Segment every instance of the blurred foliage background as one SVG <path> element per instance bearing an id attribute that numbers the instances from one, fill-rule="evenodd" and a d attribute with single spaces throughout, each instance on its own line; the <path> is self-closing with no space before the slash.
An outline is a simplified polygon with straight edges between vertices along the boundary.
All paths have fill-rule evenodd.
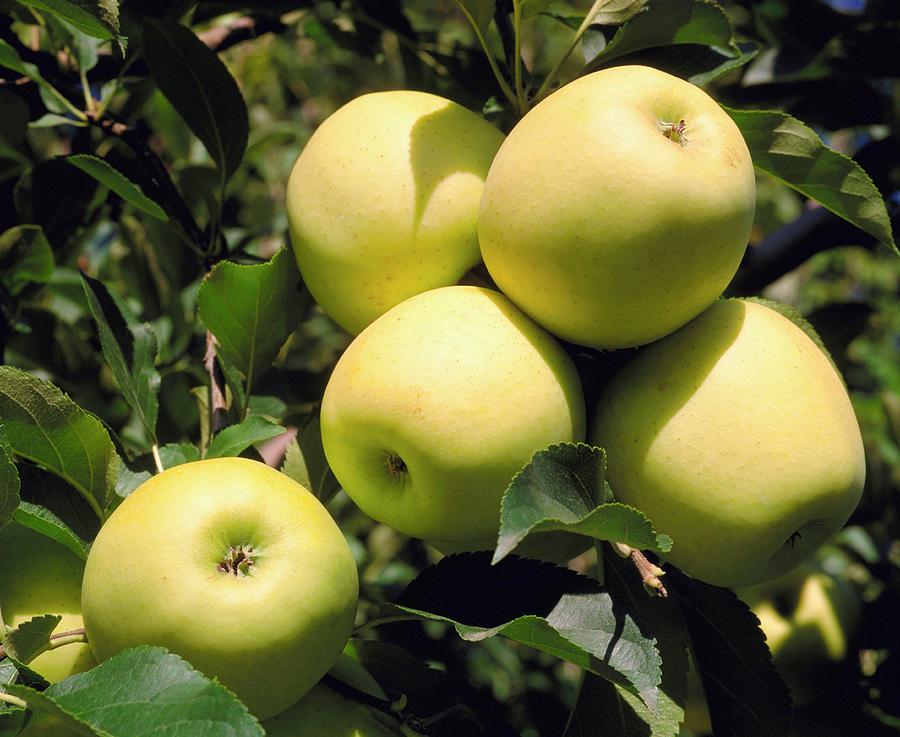
<path id="1" fill-rule="evenodd" d="M 341 2 L 201 2 L 193 12 L 192 26 L 221 56 L 237 80 L 249 110 L 249 148 L 219 207 L 210 196 L 218 177 L 207 153 L 135 59 L 102 54 L 85 76 L 97 97 L 121 80 L 106 104 L 119 118 L 147 132 L 150 147 L 161 158 L 200 228 L 220 220 L 227 256 L 248 264 L 267 258 L 288 242 L 284 197 L 289 170 L 311 133 L 334 109 L 363 92 L 401 88 L 431 90 L 485 113 L 502 129 L 514 123 L 465 16 L 452 0 L 348 0 Z M 775 180 L 761 177 L 754 240 L 731 293 L 764 295 L 794 306 L 818 329 L 846 379 L 863 431 L 869 469 L 864 497 L 847 530 L 819 556 L 822 567 L 854 586 L 864 602 L 862 623 L 839 673 L 801 717 L 810 734 L 873 735 L 900 732 L 900 497 L 900 258 Z M 0 146 L 0 232 L 22 221 L 42 224 L 54 249 L 56 265 L 46 286 L 30 285 L 15 303 L 4 304 L 3 359 L 55 383 L 110 426 L 133 468 L 150 468 L 148 441 L 120 395 L 101 352 L 77 271 L 82 268 L 125 297 L 139 318 L 152 323 L 160 336 L 160 441 L 195 441 L 207 379 L 202 362 L 205 334 L 193 317 L 198 284 L 212 264 L 190 250 L 169 225 L 134 213 L 90 178 L 52 157 L 76 152 L 95 152 L 128 173 L 139 166 L 131 149 L 94 129 L 47 120 L 24 139 Z M 711 92 L 729 106 L 786 110 L 815 128 L 829 145 L 860 160 L 892 207 L 894 223 L 900 202 L 900 4 L 893 0 L 744 0 L 724 3 L 739 40 L 762 48 L 749 63 L 715 80 Z M 576 692 L 578 669 L 545 655 L 494 637 L 477 646 L 464 643 L 444 625 L 386 624 L 378 632 L 436 667 L 466 678 L 522 737 L 560 735 Z M 296 331 L 256 388 L 253 411 L 300 429 L 314 418 L 324 383 L 348 337 L 308 299 Z M 376 602 L 395 596 L 435 552 L 367 519 L 341 494 L 331 504 L 360 564 L 365 600 Z M 590 2 L 556 2 L 549 11 L 527 21 L 523 56 L 533 73 L 546 72 L 572 33 L 565 19 L 584 14 Z M 87 43 L 50 22 L 42 29 L 17 6 L 0 1 L 0 32 L 37 52 L 62 48 L 76 56 Z M 689 45 L 642 51 L 619 61 L 648 63 L 685 76 L 701 61 L 698 49 Z M 180 13 L 179 1 L 122 3 L 123 34 L 138 33 L 128 22 L 140 14 Z M 16 91 L 36 119 L 43 100 L 33 85 Z M 488 41 L 502 58 L 503 40 L 493 27 Z M 568 62 L 573 75 L 585 61 L 579 48 Z M 602 26 L 591 43 L 603 44 Z"/>

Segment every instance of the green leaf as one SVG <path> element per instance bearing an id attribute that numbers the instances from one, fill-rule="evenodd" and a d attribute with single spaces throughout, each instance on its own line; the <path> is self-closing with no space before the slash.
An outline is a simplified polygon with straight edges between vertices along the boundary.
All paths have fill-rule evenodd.
<path id="1" fill-rule="evenodd" d="M 171 467 L 200 460 L 200 453 L 198 448 L 194 445 L 190 443 L 167 444 L 159 448 L 159 452 L 163 467 L 167 469 Z"/>
<path id="2" fill-rule="evenodd" d="M 121 652 L 87 672 L 75 675 L 52 685 L 42 693 L 20 685 L 10 685 L 7 690 L 28 702 L 35 711 L 55 715 L 71 728 L 83 729 L 86 724 L 101 734 L 117 737 L 140 737 L 151 734 L 155 737 L 223 737 L 263 737 L 264 731 L 242 703 L 218 683 L 207 678 L 178 656 L 168 653 L 163 648 L 143 646 Z"/>
<path id="3" fill-rule="evenodd" d="M 8 90 L 0 89 L 0 139 L 13 147 L 20 147 L 23 143 L 27 132 L 30 115 L 28 104 L 18 95 Z"/>
<path id="4" fill-rule="evenodd" d="M 99 420 L 83 410 L 51 383 L 39 380 L 23 371 L 9 366 L 0 366 L 0 423 L 4 428 L 9 447 L 15 454 L 40 464 L 69 483 L 81 493 L 101 519 L 114 486 L 118 459 L 108 433 Z"/>
<path id="5" fill-rule="evenodd" d="M 152 476 L 150 472 L 145 470 L 136 472 L 127 467 L 124 462 L 120 460 L 120 465 L 115 490 L 117 496 L 124 498 L 129 495 Z"/>
<path id="6" fill-rule="evenodd" d="M 737 54 L 730 49 L 709 49 L 713 53 L 718 53 L 723 60 L 715 66 L 704 71 L 693 74 L 687 80 L 698 87 L 705 87 L 718 78 L 735 70 L 749 63 L 759 54 L 760 47 L 753 43 L 747 42 L 737 43 Z"/>
<path id="7" fill-rule="evenodd" d="M 643 634 L 631 611 L 618 602 L 595 581 L 561 567 L 539 561 L 510 557 L 493 566 L 487 551 L 478 553 L 451 555 L 425 570 L 405 589 L 396 602 L 397 608 L 426 618 L 449 622 L 465 640 L 480 641 L 498 634 L 564 659 L 620 685 L 637 695 L 652 710 L 656 710 L 661 661 L 653 639 Z"/>
<path id="8" fill-rule="evenodd" d="M 211 271 L 200 287 L 198 301 L 200 318 L 217 339 L 219 352 L 247 377 L 248 392 L 258 374 L 269 367 L 293 329 L 299 318 L 301 303 L 298 291 L 299 275 L 293 256 L 288 249 L 283 248 L 267 263 L 255 265 L 240 265 L 222 261 Z"/>
<path id="9" fill-rule="evenodd" d="M 91 176 L 127 202 L 148 215 L 162 221 L 168 221 L 168 217 L 162 208 L 154 201 L 145 195 L 139 186 L 134 183 L 104 160 L 88 154 L 77 154 L 65 157 L 64 160 Z"/>
<path id="10" fill-rule="evenodd" d="M 155 367 L 157 351 L 157 338 L 150 323 L 140 323 L 122 299 L 108 290 L 103 283 L 82 273 L 83 286 L 90 309 L 96 323 L 104 356 L 126 401 L 137 414 L 149 442 L 155 445 L 160 376 Z"/>
<path id="11" fill-rule="evenodd" d="M 737 125 L 746 141 L 756 168 L 820 203 L 824 207 L 872 236 L 898 253 L 892 234 L 890 221 L 883 198 L 865 171 L 852 159 L 825 146 L 813 130 L 795 118 L 781 111 L 738 110 L 725 108 Z"/>
<path id="12" fill-rule="evenodd" d="M 527 19 L 534 17 L 544 12 L 553 4 L 555 0 L 512 0 L 520 6 L 522 18 Z"/>
<path id="13" fill-rule="evenodd" d="M 19 463 L 21 503 L 13 516 L 16 522 L 54 540 L 69 549 L 82 560 L 86 560 L 88 550 L 99 529 L 99 521 L 86 501 L 64 480 L 27 462 Z"/>
<path id="14" fill-rule="evenodd" d="M 84 33 L 92 37 L 104 40 L 110 40 L 114 38 L 114 33 L 100 20 L 82 7 L 82 3 L 74 2 L 67 0 L 16 0 L 21 4 L 46 12 L 67 22 Z"/>
<path id="15" fill-rule="evenodd" d="M 15 511 L 19 505 L 20 501 L 19 493 L 20 483 L 18 472 L 10 454 L 2 442 L 2 436 L 0 436 L 0 529 L 12 520 Z"/>
<path id="16" fill-rule="evenodd" d="M 254 415 L 247 418 L 240 423 L 225 428 L 214 436 L 206 452 L 206 458 L 212 458 L 236 456 L 252 445 L 274 437 L 284 432 L 284 428 L 260 416 Z"/>
<path id="17" fill-rule="evenodd" d="M 340 488 L 339 483 L 332 472 L 325 456 L 321 438 L 321 427 L 318 417 L 314 417 L 299 431 L 298 436 L 288 445 L 281 471 L 291 478 L 312 491 L 323 504 L 327 503 Z"/>
<path id="18" fill-rule="evenodd" d="M 6 230 L 0 237 L 0 281 L 12 295 L 19 294 L 29 283 L 47 283 L 53 274 L 54 260 L 52 249 L 41 227 L 37 225 L 19 225 Z"/>
<path id="19" fill-rule="evenodd" d="M 731 48 L 736 52 L 733 42 L 733 32 L 730 20 L 721 6 L 709 0 L 648 0 L 645 10 L 620 27 L 606 46 L 591 62 L 585 71 L 591 71 L 615 59 L 644 49 L 670 45 L 693 44 Z"/>
<path id="20" fill-rule="evenodd" d="M 25 664 L 30 662 L 44 651 L 49 643 L 50 636 L 61 621 L 61 617 L 57 615 L 40 615 L 23 622 L 15 629 L 6 635 L 2 640 L 3 648 L 7 655 Z"/>
<path id="21" fill-rule="evenodd" d="M 788 690 L 775 668 L 757 618 L 731 590 L 708 585 L 687 576 L 669 565 L 666 576 L 670 593 L 680 605 L 690 638 L 692 654 L 705 691 L 714 733 L 733 737 L 788 737 L 791 733 L 791 702 Z"/>
<path id="22" fill-rule="evenodd" d="M 494 0 L 456 0 L 457 4 L 468 19 L 470 23 L 478 29 L 483 34 L 485 34 L 493 18 L 496 4 Z"/>
<path id="23" fill-rule="evenodd" d="M 143 52 L 155 80 L 161 91 L 204 145 L 226 179 L 232 175 L 240 163 L 247 145 L 249 127 L 246 106 L 236 82 L 220 59 L 190 29 L 171 21 L 147 19 L 143 27 Z"/>
<path id="24" fill-rule="evenodd" d="M 529 463 L 514 477 L 504 495 L 501 507 L 501 524 L 493 561 L 498 563 L 532 533 L 561 530 L 603 540 L 621 542 L 636 548 L 664 552 L 671 548 L 672 541 L 668 536 L 655 532 L 650 522 L 642 512 L 624 504 L 609 501 L 604 478 L 606 462 L 605 451 L 583 444 L 564 443 L 536 452 Z"/>

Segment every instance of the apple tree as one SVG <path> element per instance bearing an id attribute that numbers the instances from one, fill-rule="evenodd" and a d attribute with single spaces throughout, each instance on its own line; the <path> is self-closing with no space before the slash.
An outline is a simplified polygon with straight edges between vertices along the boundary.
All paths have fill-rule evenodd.
<path id="1" fill-rule="evenodd" d="M 900 270 L 896 237 L 900 190 L 900 5 L 889 0 L 310 0 L 261 2 L 166 0 L 0 0 L 0 736 L 317 735 L 726 736 L 889 735 L 900 729 Z M 253 593 L 222 621 L 213 595 L 161 622 L 155 605 L 189 600 L 190 576 L 168 589 L 149 581 L 174 576 L 202 515 L 244 517 L 215 507 L 272 475 L 328 512 L 341 531 L 326 562 L 298 552 L 262 610 Z M 651 143 L 615 106 L 620 97 L 644 94 L 659 80 L 653 106 L 677 86 L 704 101 L 734 136 L 722 157 L 734 163 L 746 145 L 746 171 L 725 176 L 706 163 L 682 176 L 656 153 L 693 155 L 706 132 L 693 116 L 654 112 Z M 292 607 L 336 592 L 330 566 L 347 553 L 360 582 L 353 629 L 340 657 L 288 649 L 277 628 L 297 629 Z M 755 320 L 778 326 L 808 364 L 761 341 L 741 348 L 739 384 L 723 380 L 692 425 L 672 422 L 747 330 L 769 335 Z M 260 576 L 278 562 L 242 539 L 224 540 L 227 560 L 213 557 L 209 576 Z M 830 498 L 814 519 L 789 524 L 767 515 L 790 486 Z M 794 572 L 746 577 L 740 564 L 772 541 Z M 249 687 L 251 709 L 219 678 L 212 646 Z M 281 697 L 300 676 L 328 673 L 287 710 Z M 291 516 L 259 492 L 259 517 L 280 531 Z M 606 343 L 578 337 L 591 332 L 626 333 L 629 321 L 642 322 L 643 337 Z M 159 487 L 167 487 L 168 507 L 121 519 Z M 618 233 L 626 242 L 609 268 L 592 259 Z M 622 78 L 649 75 L 578 98 L 587 80 Z M 665 426 L 692 442 L 646 451 Z M 158 634 L 104 648 L 143 620 Z M 644 152 L 645 167 L 598 155 L 599 150 Z M 112 597 L 129 586 L 142 612 L 124 614 Z M 393 311 L 406 331 L 361 332 Z M 717 199 L 742 199 L 719 231 Z M 350 468 L 358 455 L 373 460 L 381 480 Z M 727 231 L 730 267 L 710 255 Z M 275 694 L 282 710 L 274 717 L 253 707 Z M 109 613 L 95 636 L 85 606 Z M 726 312 L 732 321 L 718 333 L 705 327 Z M 92 547 L 116 528 L 118 548 Z M 335 635 L 334 621 L 308 640 Z M 420 468 L 438 480 L 418 487 Z M 412 305 L 430 303 L 427 320 Z"/>

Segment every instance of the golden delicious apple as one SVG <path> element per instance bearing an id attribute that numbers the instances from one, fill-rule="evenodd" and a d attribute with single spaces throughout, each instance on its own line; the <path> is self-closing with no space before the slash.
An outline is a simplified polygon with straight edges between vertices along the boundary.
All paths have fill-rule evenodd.
<path id="1" fill-rule="evenodd" d="M 379 717 L 362 705 L 346 698 L 327 686 L 320 683 L 298 702 L 280 714 L 262 723 L 268 737 L 397 737 L 401 734 L 398 727 L 392 728 L 387 723 L 387 717 Z"/>
<path id="2" fill-rule="evenodd" d="M 481 117 L 454 102 L 435 95 L 413 91 L 392 91 L 361 95 L 338 110 L 317 129 L 296 162 L 288 182 L 287 207 L 293 248 L 303 279 L 316 301 L 340 325 L 355 335 L 384 312 L 405 299 L 426 290 L 456 283 L 480 258 L 477 235 L 478 206 L 486 174 L 504 135 Z"/>
<path id="3" fill-rule="evenodd" d="M 559 344 L 498 292 L 477 287 L 455 286 L 430 291 L 405 301 L 378 319 L 353 341 L 338 362 L 326 388 L 321 409 L 322 442 L 330 466 L 348 494 L 371 517 L 411 536 L 427 539 L 443 551 L 495 547 L 502 495 L 514 474 L 530 460 L 535 451 L 553 443 L 583 439 L 585 422 L 582 390 L 575 366 Z"/>
<path id="4" fill-rule="evenodd" d="M 85 565 L 74 553 L 50 538 L 22 525 L 12 522 L 0 530 L 0 612 L 6 625 L 15 627 L 35 616 L 50 614 L 62 616 L 61 621 L 55 630 L 56 634 L 82 628 L 81 605 L 81 584 Z M 96 664 L 88 645 L 81 643 L 70 643 L 41 654 L 30 663 L 29 667 L 51 682 L 57 682 L 73 674 L 88 670 Z"/>
<path id="5" fill-rule="evenodd" d="M 677 332 L 643 349 L 616 375 L 600 395 L 590 440 L 608 451 L 608 479 L 618 500 L 642 509 L 659 529 L 675 540 L 669 559 L 689 574 L 710 584 L 733 587 L 755 584 L 794 569 L 843 526 L 859 501 L 866 472 L 859 426 L 843 382 L 829 360 L 803 330 L 774 310 L 753 301 L 719 301 Z"/>
<path id="6" fill-rule="evenodd" d="M 600 348 L 617 348 L 645 344 L 672 332 L 709 306 L 721 293 L 735 273 L 747 243 L 755 208 L 755 177 L 748 149 L 736 125 L 714 100 L 694 85 L 652 68 L 625 65 L 586 75 L 557 91 L 526 114 L 499 149 L 486 180 L 480 208 L 479 235 L 482 253 L 490 274 L 505 295 L 550 332 L 570 342 Z"/>
<path id="7" fill-rule="evenodd" d="M 804 705 L 827 693 L 827 685 L 836 664 L 844 660 L 848 652 L 848 643 L 858 626 L 861 610 L 859 598 L 850 586 L 811 566 L 804 566 L 786 575 L 753 587 L 741 589 L 736 592 L 751 608 L 758 617 L 777 668 L 789 686 L 795 704 Z"/>
<path id="8" fill-rule="evenodd" d="M 145 644 L 167 647 L 234 692 L 260 720 L 273 716 L 294 703 L 318 681 L 341 654 L 354 622 L 358 592 L 356 565 L 344 537 L 326 509 L 308 490 L 274 469 L 246 458 L 219 458 L 174 466 L 148 480 L 124 500 L 103 525 L 89 553 L 83 583 L 82 606 L 90 646 L 99 661 L 127 648 Z"/>

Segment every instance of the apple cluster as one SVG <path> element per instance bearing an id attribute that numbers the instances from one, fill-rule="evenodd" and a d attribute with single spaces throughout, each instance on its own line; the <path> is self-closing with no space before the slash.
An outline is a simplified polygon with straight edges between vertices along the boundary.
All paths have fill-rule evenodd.
<path id="1" fill-rule="evenodd" d="M 328 462 L 345 490 L 369 516 L 448 552 L 494 548 L 503 491 L 535 451 L 554 443 L 587 441 L 606 449 L 609 481 L 619 501 L 634 505 L 675 541 L 668 559 L 702 581 L 730 587 L 754 584 L 794 569 L 845 523 L 861 495 L 865 467 L 860 433 L 843 381 L 811 336 L 778 308 L 757 301 L 719 300 L 743 258 L 755 212 L 755 175 L 749 151 L 736 124 L 710 96 L 690 83 L 648 67 L 624 66 L 589 74 L 558 90 L 527 113 L 505 138 L 480 116 L 436 95 L 402 90 L 362 95 L 335 112 L 316 131 L 294 165 L 286 194 L 292 244 L 304 282 L 322 309 L 356 337 L 333 369 L 321 406 L 322 439 Z M 624 366 L 588 407 L 571 353 L 572 344 L 605 352 L 631 348 Z M 458 284 L 482 261 L 495 288 Z"/>

